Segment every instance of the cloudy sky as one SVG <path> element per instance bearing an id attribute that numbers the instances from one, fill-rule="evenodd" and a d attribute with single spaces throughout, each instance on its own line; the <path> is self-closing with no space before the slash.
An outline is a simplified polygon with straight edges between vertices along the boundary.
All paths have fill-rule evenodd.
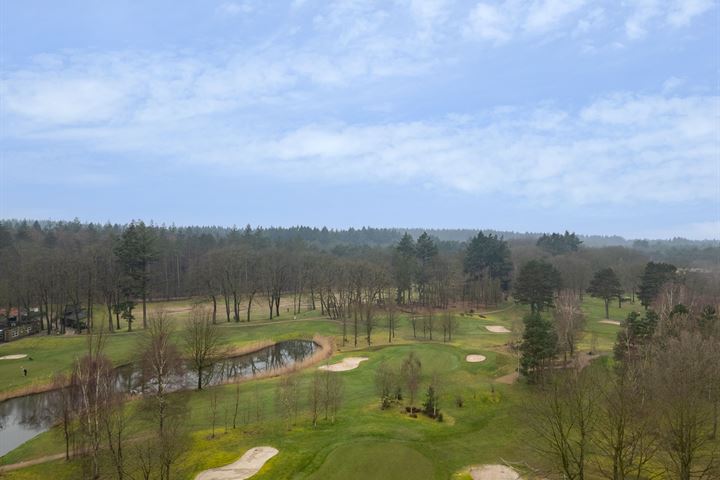
<path id="1" fill-rule="evenodd" d="M 574 230 L 581 233 L 652 237 L 720 238 L 720 9 L 715 0 L 553 0 L 455 1 L 451 0 L 135 1 L 122 2 L 27 0 L 0 3 L 2 69 L 0 73 L 0 217 L 126 221 L 139 218 L 175 224 L 466 227 L 531 231 Z"/>

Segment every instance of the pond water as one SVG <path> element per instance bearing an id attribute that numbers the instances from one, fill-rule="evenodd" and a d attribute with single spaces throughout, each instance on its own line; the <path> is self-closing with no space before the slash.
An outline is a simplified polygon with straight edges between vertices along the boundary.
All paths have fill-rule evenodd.
<path id="1" fill-rule="evenodd" d="M 203 372 L 203 384 L 207 386 L 228 382 L 234 379 L 254 376 L 267 372 L 291 366 L 309 357 L 320 347 L 311 340 L 290 340 L 280 342 L 249 354 L 227 358 L 216 363 L 210 368 Z M 57 402 L 57 394 L 53 392 L 45 392 L 6 400 L 0 403 L 0 456 L 4 455 L 39 434 L 49 429 L 54 422 L 51 414 L 53 403 Z M 153 385 L 143 385 L 142 376 L 134 365 L 127 365 L 117 369 L 117 381 L 118 389 L 130 392 L 140 392 Z M 197 387 L 197 373 L 187 368 L 175 382 L 175 389 L 190 389 Z"/>

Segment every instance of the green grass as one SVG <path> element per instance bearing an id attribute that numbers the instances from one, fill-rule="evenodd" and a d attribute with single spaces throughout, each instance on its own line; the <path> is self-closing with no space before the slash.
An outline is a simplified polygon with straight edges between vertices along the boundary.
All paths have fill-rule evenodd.
<path id="1" fill-rule="evenodd" d="M 253 479 L 311 478 L 318 479 L 387 478 L 439 479 L 449 477 L 471 464 L 509 462 L 525 462 L 537 468 L 545 465 L 546 460 L 531 447 L 532 436 L 523 413 L 525 404 L 532 401 L 534 390 L 522 383 L 511 385 L 495 384 L 492 379 L 514 371 L 515 359 L 504 346 L 512 334 L 492 334 L 485 329 L 485 325 L 503 325 L 509 328 L 526 312 L 525 307 L 511 307 L 482 319 L 476 315 L 458 316 L 458 329 L 451 343 L 443 343 L 439 316 L 433 341 L 422 338 L 422 327 L 414 338 L 409 320 L 404 316 L 400 319 L 397 335 L 392 345 L 387 345 L 387 330 L 377 327 L 372 335 L 373 345 L 368 349 L 361 332 L 357 349 L 352 344 L 352 323 L 347 324 L 350 344 L 342 347 L 339 323 L 316 318 L 319 312 L 305 313 L 293 322 L 292 315 L 283 314 L 277 321 L 251 324 L 222 324 L 224 342 L 229 345 L 240 345 L 260 340 L 310 336 L 316 333 L 335 336 L 341 351 L 330 361 L 334 362 L 345 356 L 366 356 L 370 359 L 355 370 L 340 373 L 344 382 L 344 402 L 336 424 L 322 420 L 316 429 L 312 427 L 307 412 L 307 388 L 313 368 L 301 372 L 300 414 L 289 432 L 275 408 L 276 379 L 262 379 L 241 384 L 241 426 L 225 431 L 223 408 L 232 411 L 235 385 L 218 386 L 206 391 L 179 393 L 188 399 L 189 414 L 183 419 L 191 442 L 187 453 L 176 466 L 174 478 L 191 479 L 200 471 L 233 462 L 252 446 L 271 445 L 281 450 Z M 441 407 L 445 421 L 438 422 L 423 416 L 413 419 L 401 412 L 402 405 L 381 411 L 374 385 L 374 372 L 383 360 L 397 369 L 409 351 L 414 351 L 422 361 L 423 380 L 416 404 L 420 404 L 432 375 L 437 373 L 441 381 Z M 82 351 L 84 339 L 35 337 L 2 346 L 2 353 L 32 353 L 32 374 L 49 376 L 55 370 L 69 369 L 75 355 Z M 33 439 L 2 458 L 2 463 L 13 463 L 63 451 L 63 442 L 58 431 L 54 429 Z M 8 473 L 8 479 L 53 478 L 57 480 L 79 478 L 79 462 L 51 462 Z M 588 330 L 597 332 L 599 345 L 611 346 L 618 327 L 596 323 L 604 317 L 603 303 L 587 298 L 584 305 Z M 117 362 L 131 360 L 137 334 L 117 333 L 108 340 L 108 352 Z M 210 438 L 209 398 L 213 391 L 218 393 L 221 405 L 216 438 Z M 14 388 L 22 382 L 5 383 L 18 373 L 13 368 L 0 364 L 0 389 Z M 470 364 L 463 360 L 468 353 L 480 353 L 487 357 L 486 362 Z M 136 438 L 147 434 L 149 426 L 138 420 L 131 431 Z M 455 402 L 459 396 L 464 400 L 461 408 Z M 262 412 L 256 416 L 258 403 Z"/>
<path id="2" fill-rule="evenodd" d="M 320 468 L 308 478 L 312 480 L 322 480 L 332 478 L 340 478 L 350 480 L 362 480 L 370 478 L 380 480 L 410 480 L 436 478 L 443 478 L 443 476 L 437 476 L 432 462 L 421 453 L 407 445 L 399 442 L 380 442 L 366 441 L 352 443 L 339 446 L 328 455 Z"/>

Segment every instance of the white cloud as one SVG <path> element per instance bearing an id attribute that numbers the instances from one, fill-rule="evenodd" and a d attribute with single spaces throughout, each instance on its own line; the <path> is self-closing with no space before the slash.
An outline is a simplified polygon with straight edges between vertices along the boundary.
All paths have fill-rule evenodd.
<path id="1" fill-rule="evenodd" d="M 669 24 L 675 27 L 683 27 L 688 26 L 695 17 L 701 15 L 715 6 L 715 2 L 712 0 L 678 0 L 672 4 L 666 16 L 666 19 Z"/>
<path id="2" fill-rule="evenodd" d="M 426 38 L 432 36 L 436 29 L 440 27 L 447 20 L 450 13 L 450 9 L 449 0 L 409 0 L 409 5 L 410 11 L 417 25 L 418 31 L 418 35 L 422 38 Z"/>
<path id="3" fill-rule="evenodd" d="M 244 77 L 234 70 L 218 71 L 186 62 L 157 69 L 160 80 L 139 76 L 135 84 L 145 87 L 136 104 L 101 105 L 97 113 L 85 113 L 100 123 L 88 124 L 77 111 L 67 118 L 48 111 L 17 109 L 10 113 L 25 117 L 38 115 L 43 128 L 5 132 L 20 139 L 69 145 L 91 152 L 108 152 L 210 166 L 218 172 L 255 172 L 283 178 L 343 182 L 411 183 L 473 194 L 509 194 L 543 204 L 565 203 L 575 205 L 607 204 L 628 205 L 639 202 L 670 203 L 717 200 L 717 158 L 720 148 L 717 132 L 719 96 L 676 96 L 621 93 L 599 98 L 577 111 L 544 105 L 496 109 L 472 115 L 451 115 L 433 120 L 400 122 L 351 123 L 335 121 L 296 122 L 281 129 L 261 125 L 253 102 L 262 102 L 265 96 L 282 95 L 284 85 L 297 81 L 295 71 L 281 67 L 274 73 Z M 46 98 L 50 85 L 29 82 L 26 75 L 24 85 L 35 98 Z M 283 108 L 292 108 L 292 101 L 282 102 Z M 170 84 L 179 91 L 166 92 Z M 21 104 L 17 97 L 9 105 Z M 237 84 L 226 84 L 235 77 Z"/>
<path id="4" fill-rule="evenodd" d="M 557 27 L 569 16 L 582 8 L 586 4 L 586 0 L 542 0 L 531 3 L 524 24 L 524 28 L 529 31 L 542 33 Z"/>
<path id="5" fill-rule="evenodd" d="M 519 39 L 541 37 L 585 36 L 600 25 L 609 25 L 612 33 L 619 22 L 626 36 L 633 40 L 641 39 L 651 30 L 672 29 L 686 27 L 696 18 L 706 13 L 716 6 L 714 0 L 637 0 L 622 2 L 613 5 L 612 14 L 605 12 L 608 3 L 595 0 L 483 0 L 470 9 L 466 18 L 464 30 L 467 37 L 499 44 Z"/>
<path id="6" fill-rule="evenodd" d="M 694 18 L 706 12 L 715 6 L 714 0 L 636 0 L 631 4 L 632 12 L 625 22 L 626 35 L 631 39 L 639 39 L 645 36 L 648 29 L 653 27 L 666 28 L 676 28 L 687 27 Z"/>
<path id="7" fill-rule="evenodd" d="M 493 5 L 481 2 L 477 4 L 470 13 L 467 25 L 465 31 L 466 36 L 491 41 L 497 43 L 502 43 L 509 40 L 515 28 L 513 14 L 507 3 L 500 6 Z"/>
<path id="8" fill-rule="evenodd" d="M 685 83 L 684 79 L 676 77 L 670 77 L 663 83 L 662 88 L 663 93 L 667 94 L 677 89 Z"/>
<path id="9" fill-rule="evenodd" d="M 553 104 L 523 105 L 474 113 L 440 112 L 401 122 L 389 105 L 376 106 L 351 97 L 358 94 L 373 98 L 386 78 L 401 78 L 403 87 L 443 64 L 443 56 L 465 46 L 463 36 L 503 45 L 520 36 L 584 35 L 601 24 L 622 33 L 625 16 L 610 16 L 591 1 L 518 0 L 484 1 L 453 15 L 444 1 L 399 0 L 395 2 L 331 2 L 305 26 L 314 32 L 301 39 L 282 31 L 264 44 L 245 46 L 232 45 L 209 52 L 120 52 L 100 54 L 73 52 L 60 56 L 43 56 L 23 68 L 5 68 L 0 81 L 3 139 L 35 143 L 51 152 L 57 147 L 82 152 L 107 152 L 219 167 L 220 172 L 254 171 L 291 178 L 315 177 L 349 182 L 380 181 L 392 184 L 405 182 L 470 193 L 507 193 L 543 202 L 566 202 L 574 204 L 651 202 L 664 203 L 717 199 L 718 115 L 718 96 L 682 96 L 679 80 L 671 77 L 657 95 L 622 93 L 603 96 L 580 108 L 560 108 Z M 682 11 L 645 0 L 635 3 L 629 36 L 651 31 L 660 22 L 681 25 L 711 8 L 701 2 Z M 381 112 L 372 115 L 345 113 L 355 110 Z"/>
<path id="10" fill-rule="evenodd" d="M 222 3 L 218 6 L 218 10 L 225 15 L 234 16 L 242 14 L 248 14 L 254 12 L 254 7 L 251 2 L 247 1 L 237 2 L 227 1 Z"/>

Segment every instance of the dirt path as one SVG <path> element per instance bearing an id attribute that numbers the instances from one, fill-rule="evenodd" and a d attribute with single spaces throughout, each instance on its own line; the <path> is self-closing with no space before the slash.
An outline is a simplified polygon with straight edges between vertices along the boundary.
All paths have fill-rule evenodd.
<path id="1" fill-rule="evenodd" d="M 50 455 L 29 460 L 12 464 L 0 466 L 0 473 L 2 473 L 20 469 L 35 465 L 63 459 L 65 458 L 65 453 L 59 453 L 61 454 Z"/>
<path id="2" fill-rule="evenodd" d="M 309 321 L 319 321 L 335 323 L 339 324 L 342 323 L 338 320 L 335 320 L 323 317 L 310 317 L 312 318 L 307 318 L 283 320 L 275 321 L 253 322 L 218 322 L 217 326 L 230 328 L 235 327 L 246 327 L 263 326 L 280 324 L 304 322 Z"/>

